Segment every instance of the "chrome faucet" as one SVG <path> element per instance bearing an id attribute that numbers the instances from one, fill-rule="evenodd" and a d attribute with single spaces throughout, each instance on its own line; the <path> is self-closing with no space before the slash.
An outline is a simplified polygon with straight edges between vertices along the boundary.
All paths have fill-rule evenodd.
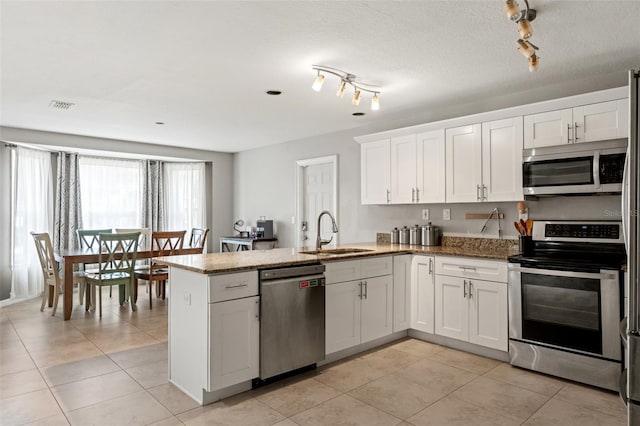
<path id="1" fill-rule="evenodd" d="M 332 223 L 332 229 L 333 233 L 338 233 L 338 227 L 334 217 L 329 211 L 325 210 L 320 213 L 318 217 L 317 224 L 316 250 L 321 250 L 322 245 L 328 244 L 333 240 L 333 236 L 328 240 L 323 240 L 321 237 L 321 220 L 324 215 L 328 215 L 331 219 Z"/>
<path id="2" fill-rule="evenodd" d="M 489 222 L 492 218 L 495 213 L 497 215 L 498 223 L 498 238 L 501 239 L 502 237 L 501 223 L 500 214 L 498 207 L 495 207 L 490 213 L 482 228 L 481 229 L 480 233 L 483 234 L 486 229 Z"/>

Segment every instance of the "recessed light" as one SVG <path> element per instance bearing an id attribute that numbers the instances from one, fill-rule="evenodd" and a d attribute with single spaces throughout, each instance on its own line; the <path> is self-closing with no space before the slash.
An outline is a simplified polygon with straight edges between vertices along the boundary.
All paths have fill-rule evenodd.
<path id="1" fill-rule="evenodd" d="M 163 125 L 166 123 L 159 121 L 155 122 L 156 125 Z"/>
<path id="2" fill-rule="evenodd" d="M 363 116 L 366 114 L 363 112 L 355 112 L 353 113 L 352 114 L 352 115 L 358 117 Z"/>
<path id="3" fill-rule="evenodd" d="M 278 90 L 267 90 L 265 93 L 268 95 L 277 96 L 282 94 L 282 91 Z"/>

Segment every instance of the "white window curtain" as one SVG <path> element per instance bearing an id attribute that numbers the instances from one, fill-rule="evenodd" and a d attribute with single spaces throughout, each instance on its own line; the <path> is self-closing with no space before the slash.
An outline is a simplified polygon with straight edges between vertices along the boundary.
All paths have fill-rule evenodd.
<path id="1" fill-rule="evenodd" d="M 14 154 L 12 171 L 13 187 L 12 236 L 13 240 L 12 249 L 12 275 L 10 299 L 19 299 L 38 296 L 42 292 L 44 283 L 40 264 L 33 239 L 29 232 L 51 232 L 53 227 L 53 184 L 51 158 L 50 152 L 17 147 Z"/>
<path id="2" fill-rule="evenodd" d="M 144 162 L 136 160 L 118 159 L 82 156 L 79 159 L 79 167 L 82 208 L 82 223 L 84 229 L 133 228 L 141 228 L 142 208 L 142 188 L 144 168 Z"/>
<path id="3" fill-rule="evenodd" d="M 191 228 L 205 228 L 206 218 L 205 163 L 164 163 L 164 170 L 165 225 L 166 230 L 187 230 L 187 239 Z"/>

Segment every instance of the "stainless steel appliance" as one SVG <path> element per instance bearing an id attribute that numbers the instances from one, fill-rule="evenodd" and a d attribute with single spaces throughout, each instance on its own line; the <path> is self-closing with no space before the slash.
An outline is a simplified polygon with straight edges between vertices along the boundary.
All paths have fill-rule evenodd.
<path id="1" fill-rule="evenodd" d="M 404 227 L 399 230 L 399 243 L 402 244 L 409 244 L 410 242 L 410 229 L 405 225 Z"/>
<path id="2" fill-rule="evenodd" d="M 257 232 L 257 238 L 263 238 L 268 239 L 274 237 L 273 228 L 273 220 L 257 220 L 256 224 Z"/>
<path id="3" fill-rule="evenodd" d="M 624 187 L 622 199 L 622 215 L 625 241 L 627 252 L 628 306 L 625 317 L 622 323 L 621 332 L 627 353 L 626 371 L 623 372 L 620 390 L 621 396 L 627 405 L 629 425 L 640 425 L 640 285 L 638 264 L 640 253 L 639 243 L 640 237 L 640 174 L 638 170 L 640 166 L 640 132 L 638 79 L 640 78 L 640 70 L 629 70 L 630 131 L 624 177 Z"/>
<path id="4" fill-rule="evenodd" d="M 524 194 L 533 196 L 595 193 L 621 193 L 624 167 L 627 145 L 627 139 L 620 139 L 598 142 L 591 142 L 558 146 L 529 149 L 523 150 L 523 188 Z"/>
<path id="5" fill-rule="evenodd" d="M 422 246 L 439 246 L 441 243 L 441 231 L 439 227 L 431 224 L 430 222 L 422 227 Z"/>
<path id="6" fill-rule="evenodd" d="M 409 239 L 410 245 L 421 245 L 422 237 L 421 228 L 417 223 L 415 226 L 410 228 L 410 237 Z"/>
<path id="7" fill-rule="evenodd" d="M 510 364 L 617 391 L 622 362 L 621 340 L 619 334 L 622 288 L 621 269 L 625 261 L 621 222 L 535 221 L 533 227 L 531 252 L 509 257 L 509 352 Z"/>
<path id="8" fill-rule="evenodd" d="M 312 365 L 325 358 L 325 265 L 315 264 L 274 269 L 260 270 L 261 311 L 260 336 L 260 379 L 266 379 L 304 367 Z"/>

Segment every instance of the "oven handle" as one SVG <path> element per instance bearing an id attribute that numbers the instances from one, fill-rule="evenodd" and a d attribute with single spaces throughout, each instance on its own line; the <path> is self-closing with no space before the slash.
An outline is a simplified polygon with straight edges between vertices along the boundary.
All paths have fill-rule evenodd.
<path id="1" fill-rule="evenodd" d="M 601 152 L 597 151 L 594 153 L 593 166 L 593 170 L 594 188 L 600 188 L 601 185 L 600 180 L 600 153 Z"/>
<path id="2" fill-rule="evenodd" d="M 569 271 L 549 270 L 545 269 L 529 268 L 525 268 L 518 266 L 515 264 L 509 264 L 509 269 L 510 271 L 527 273 L 543 275 L 547 275 L 562 276 L 579 278 L 594 279 L 616 279 L 616 275 L 613 273 L 604 272 L 596 273 L 589 273 Z"/>

